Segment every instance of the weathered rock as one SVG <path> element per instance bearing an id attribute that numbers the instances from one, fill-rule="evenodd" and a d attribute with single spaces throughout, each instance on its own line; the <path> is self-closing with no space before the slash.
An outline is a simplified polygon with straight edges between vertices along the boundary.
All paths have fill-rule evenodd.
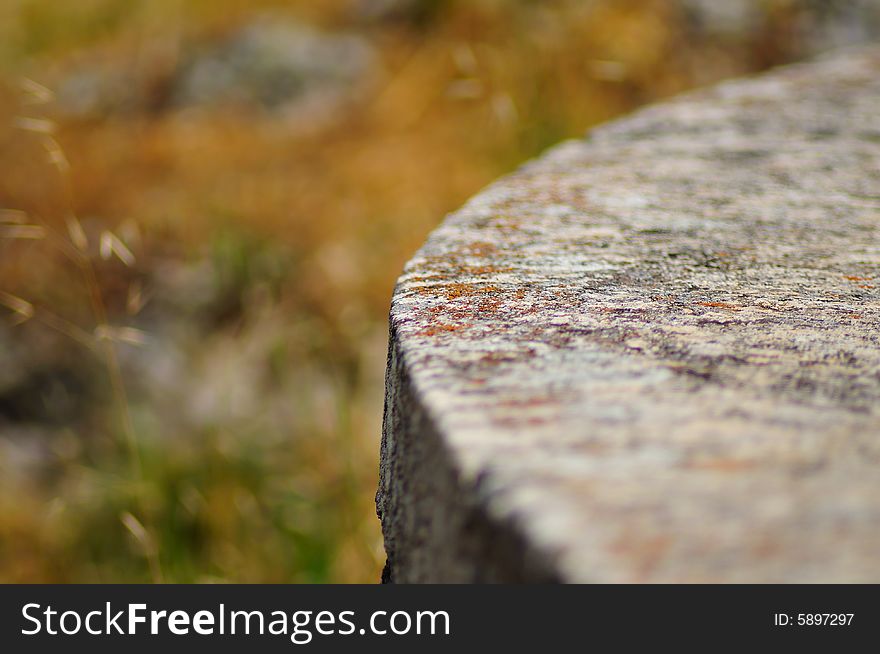
<path id="1" fill-rule="evenodd" d="M 752 582 L 880 581 L 880 48 L 843 54 L 688 95 L 595 130 L 585 140 L 569 142 L 487 189 L 446 220 L 406 267 L 393 298 L 380 488 L 377 499 L 389 559 L 385 577 L 393 581 Z"/>

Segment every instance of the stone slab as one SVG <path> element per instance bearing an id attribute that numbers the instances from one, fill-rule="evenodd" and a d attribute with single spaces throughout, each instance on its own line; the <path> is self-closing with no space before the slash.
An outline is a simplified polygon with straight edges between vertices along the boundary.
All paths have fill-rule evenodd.
<path id="1" fill-rule="evenodd" d="M 880 47 L 851 51 L 689 94 L 594 130 L 585 139 L 567 142 L 485 190 L 443 223 L 406 267 L 393 296 L 380 486 L 377 501 L 388 552 L 387 580 L 401 582 L 557 581 L 590 582 L 880 582 Z"/>

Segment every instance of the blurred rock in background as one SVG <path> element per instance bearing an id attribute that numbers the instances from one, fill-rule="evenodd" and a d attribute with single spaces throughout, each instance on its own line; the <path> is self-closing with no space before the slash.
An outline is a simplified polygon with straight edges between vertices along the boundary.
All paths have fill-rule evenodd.
<path id="1" fill-rule="evenodd" d="M 332 110 L 341 101 L 354 96 L 355 91 L 362 88 L 375 63 L 375 53 L 365 38 L 351 33 L 328 33 L 289 18 L 262 15 L 230 34 L 209 43 L 184 45 L 171 61 L 162 61 L 165 51 L 153 50 L 154 64 L 138 69 L 133 77 L 128 62 L 120 61 L 87 64 L 74 69 L 57 85 L 60 110 L 78 116 L 103 115 L 112 112 L 190 107 L 216 108 L 229 107 L 283 111 L 310 108 L 317 112 Z"/>
<path id="2" fill-rule="evenodd" d="M 195 53 L 183 63 L 174 85 L 173 98 L 180 105 L 227 103 L 253 104 L 266 109 L 274 109 L 308 101 L 316 96 L 323 98 L 350 94 L 369 72 L 375 58 L 373 51 L 365 38 L 351 34 L 328 34 L 304 25 L 263 15 L 225 41 L 204 52 Z"/>

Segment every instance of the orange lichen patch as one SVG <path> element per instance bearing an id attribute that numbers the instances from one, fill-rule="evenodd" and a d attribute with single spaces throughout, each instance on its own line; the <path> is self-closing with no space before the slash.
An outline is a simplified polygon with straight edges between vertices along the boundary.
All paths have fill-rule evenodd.
<path id="1" fill-rule="evenodd" d="M 421 286 L 415 289 L 418 294 L 424 296 L 431 296 L 436 297 L 443 293 L 447 286 L 448 285 L 441 284 L 439 285 L 431 285 Z"/>
<path id="2" fill-rule="evenodd" d="M 503 267 L 488 265 L 484 266 L 462 267 L 461 271 L 468 275 L 482 275 L 509 272 L 514 269 L 511 267 Z"/>
<path id="3" fill-rule="evenodd" d="M 417 332 L 417 336 L 426 336 L 430 337 L 445 333 L 454 332 L 465 328 L 470 325 L 459 324 L 461 325 L 441 324 L 431 325 Z"/>
<path id="4" fill-rule="evenodd" d="M 529 418 L 509 417 L 497 418 L 493 420 L 493 425 L 503 429 L 522 429 L 532 427 L 540 427 L 552 421 L 547 418 L 534 416 Z"/>
<path id="5" fill-rule="evenodd" d="M 666 535 L 645 536 L 639 535 L 627 529 L 617 537 L 611 544 L 611 550 L 615 555 L 629 560 L 634 563 L 635 580 L 639 581 L 650 576 L 660 563 L 668 551 L 671 545 L 671 539 Z"/>
<path id="6" fill-rule="evenodd" d="M 863 318 L 862 314 L 858 314 L 854 313 L 855 314 L 848 314 L 846 317 L 850 319 L 859 320 Z"/>
<path id="7" fill-rule="evenodd" d="M 480 313 L 496 313 L 502 305 L 501 301 L 497 299 L 492 299 L 480 303 L 479 308 Z"/>
<path id="8" fill-rule="evenodd" d="M 737 472 L 749 469 L 754 467 L 754 463 L 750 461 L 746 461 L 738 459 L 727 459 L 721 458 L 692 462 L 686 466 L 691 469 L 715 471 L 720 472 Z"/>
<path id="9" fill-rule="evenodd" d="M 862 281 L 860 282 L 869 281 L 873 278 L 869 277 L 865 277 L 852 275 L 848 275 L 844 276 L 844 278 L 850 281 Z"/>
<path id="10" fill-rule="evenodd" d="M 487 256 L 493 254 L 497 251 L 497 247 L 493 243 L 479 241 L 481 242 L 475 242 L 465 246 L 464 250 L 469 254 L 477 256 Z"/>
<path id="11" fill-rule="evenodd" d="M 407 280 L 410 283 L 419 283 L 435 281 L 442 279 L 442 276 L 436 274 L 434 275 L 423 275 L 412 277 Z"/>
<path id="12" fill-rule="evenodd" d="M 858 285 L 858 288 L 867 289 L 873 289 L 876 287 L 873 285 L 866 284 L 865 284 Z"/>
<path id="13" fill-rule="evenodd" d="M 560 404 L 560 400 L 556 398 L 546 397 L 537 397 L 535 398 L 515 399 L 505 400 L 498 403 L 498 406 L 509 408 L 528 408 L 552 406 L 556 406 Z"/>
<path id="14" fill-rule="evenodd" d="M 450 284 L 446 289 L 446 297 L 451 300 L 460 297 L 471 297 L 501 292 L 497 286 L 491 285 L 479 287 L 471 284 Z"/>
<path id="15" fill-rule="evenodd" d="M 423 296 L 435 296 L 444 295 L 448 301 L 462 297 L 472 297 L 500 293 L 501 289 L 494 285 L 481 285 L 466 283 L 453 283 L 449 284 L 442 284 L 427 286 L 423 286 L 416 289 L 416 292 Z"/>
<path id="16" fill-rule="evenodd" d="M 715 308 L 719 308 L 736 311 L 740 310 L 741 307 L 728 303 L 722 302 L 698 302 L 697 304 L 701 306 Z"/>
<path id="17" fill-rule="evenodd" d="M 512 352 L 508 353 L 500 352 L 493 352 L 483 355 L 478 363 L 491 366 L 498 365 L 502 363 L 510 363 L 534 358 L 536 354 L 532 348 L 521 352 Z M 522 406 L 522 403 L 518 403 L 517 406 Z"/>
<path id="18" fill-rule="evenodd" d="M 419 269 L 426 268 L 430 268 L 447 266 L 455 263 L 455 258 L 453 254 L 443 255 L 444 256 L 432 255 L 424 257 L 422 264 L 418 266 Z"/>
<path id="19" fill-rule="evenodd" d="M 460 283 L 448 284 L 444 289 L 447 299 L 452 300 L 461 297 L 468 297 L 478 294 L 474 286 L 470 284 Z"/>
<path id="20" fill-rule="evenodd" d="M 751 548 L 756 558 L 761 559 L 765 559 L 777 556 L 782 550 L 782 544 L 765 535 L 760 537 L 756 545 Z"/>

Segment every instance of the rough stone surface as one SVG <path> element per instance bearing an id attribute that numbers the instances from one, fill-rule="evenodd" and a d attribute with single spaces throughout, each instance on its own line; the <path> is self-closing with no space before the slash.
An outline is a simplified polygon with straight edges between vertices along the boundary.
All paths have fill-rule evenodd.
<path id="1" fill-rule="evenodd" d="M 586 139 L 564 144 L 484 191 L 444 222 L 407 266 L 393 297 L 380 489 L 377 498 L 389 558 L 385 576 L 390 581 L 753 582 L 880 582 L 880 47 L 845 53 L 681 97 L 593 131 Z"/>

